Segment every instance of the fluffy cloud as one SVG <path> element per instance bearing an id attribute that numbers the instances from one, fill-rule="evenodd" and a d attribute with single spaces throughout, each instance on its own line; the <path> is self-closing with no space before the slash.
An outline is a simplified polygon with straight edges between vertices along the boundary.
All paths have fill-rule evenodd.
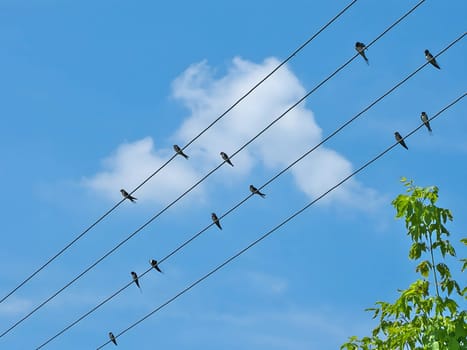
<path id="1" fill-rule="evenodd" d="M 83 181 L 84 185 L 114 200 L 122 198 L 118 190 L 123 187 L 129 190 L 133 189 L 137 186 L 148 176 L 163 165 L 171 154 L 166 148 L 159 151 L 155 151 L 153 140 L 149 136 L 138 141 L 131 143 L 125 143 L 119 146 L 115 153 L 103 161 L 104 170 L 90 178 Z M 157 181 L 150 181 L 141 188 L 136 196 L 143 195 L 146 201 L 150 201 L 165 202 L 173 200 L 175 196 L 183 192 L 197 180 L 197 173 L 186 162 L 180 161 L 173 161 L 169 172 L 164 168 L 161 172 L 157 174 Z"/>
<path id="2" fill-rule="evenodd" d="M 197 162 L 173 162 L 169 173 L 159 174 L 157 184 L 147 184 L 142 189 L 153 194 L 149 197 L 159 200 L 172 199 L 193 183 L 196 179 L 220 163 L 219 150 L 231 155 L 279 116 L 307 92 L 288 67 L 283 67 L 231 111 L 188 148 L 188 152 Z M 279 63 L 274 57 L 257 64 L 235 57 L 226 73 L 219 77 L 205 61 L 192 65 L 173 82 L 173 96 L 188 108 L 190 114 L 171 138 L 182 144 L 186 144 L 229 107 Z M 266 170 L 281 170 L 322 139 L 322 133 L 311 110 L 301 103 L 242 151 L 233 157 L 235 167 L 228 170 L 232 173 L 231 182 L 248 175 L 254 166 L 262 165 Z M 116 152 L 104 162 L 106 170 L 85 181 L 87 185 L 98 191 L 115 196 L 115 190 L 124 182 L 129 189 L 133 187 L 162 164 L 173 151 L 169 149 L 156 150 L 150 137 L 120 146 Z M 290 170 L 298 188 L 310 197 L 315 198 L 352 172 L 352 164 L 338 153 L 322 146 Z M 378 198 L 374 191 L 352 179 L 325 198 L 327 203 L 334 202 L 356 206 L 360 202 L 362 207 Z"/>

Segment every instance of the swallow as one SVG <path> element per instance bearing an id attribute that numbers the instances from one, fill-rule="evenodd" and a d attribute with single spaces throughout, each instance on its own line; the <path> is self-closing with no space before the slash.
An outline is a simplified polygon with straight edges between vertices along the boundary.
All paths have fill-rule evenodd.
<path id="1" fill-rule="evenodd" d="M 125 199 L 129 199 L 131 202 L 135 203 L 135 200 L 137 200 L 137 198 L 133 196 L 131 196 L 128 192 L 123 189 L 120 190 L 120 191 L 122 195 Z"/>
<path id="2" fill-rule="evenodd" d="M 400 134 L 397 131 L 393 134 L 395 134 L 395 137 L 398 143 L 402 145 L 404 148 L 408 150 L 408 148 L 406 144 L 405 143 L 405 142 Z"/>
<path id="3" fill-rule="evenodd" d="M 132 271 L 131 270 L 131 275 L 133 279 L 133 280 L 139 289 L 141 289 L 136 272 Z"/>
<path id="4" fill-rule="evenodd" d="M 116 338 L 115 337 L 113 333 L 111 332 L 108 333 L 108 334 L 111 341 L 117 346 Z"/>
<path id="5" fill-rule="evenodd" d="M 429 62 L 435 67 L 438 69 L 441 69 L 436 60 L 433 56 L 429 51 L 427 48 L 424 52 L 427 60 Z"/>
<path id="6" fill-rule="evenodd" d="M 179 155 L 183 156 L 186 160 L 187 158 L 188 160 L 189 156 L 185 154 L 179 146 L 175 144 L 174 146 L 173 144 L 173 148 L 175 152 Z"/>
<path id="7" fill-rule="evenodd" d="M 355 47 L 355 48 L 359 54 L 363 57 L 366 63 L 369 64 L 369 61 L 365 54 L 364 50 L 366 49 L 366 45 L 360 42 L 356 42 Z"/>
<path id="8" fill-rule="evenodd" d="M 157 260 L 151 259 L 150 261 L 150 265 L 159 272 L 162 273 L 161 269 L 158 267 L 158 263 Z"/>
<path id="9" fill-rule="evenodd" d="M 220 152 L 220 154 L 223 160 L 227 163 L 233 167 L 234 166 L 230 160 L 228 155 L 226 153 L 222 152 Z"/>
<path id="10" fill-rule="evenodd" d="M 216 214 L 214 213 L 212 213 L 211 216 L 212 220 L 218 227 L 218 228 L 222 230 L 222 228 L 220 224 L 219 220 Z"/>
<path id="11" fill-rule="evenodd" d="M 249 189 L 253 194 L 257 194 L 261 196 L 263 199 L 266 195 L 265 194 L 260 192 L 257 188 L 252 185 L 251 186 L 250 184 Z"/>
<path id="12" fill-rule="evenodd" d="M 430 133 L 432 132 L 432 130 L 430 126 L 429 119 L 426 113 L 427 112 L 421 112 L 421 119 L 424 124 L 427 128 Z"/>

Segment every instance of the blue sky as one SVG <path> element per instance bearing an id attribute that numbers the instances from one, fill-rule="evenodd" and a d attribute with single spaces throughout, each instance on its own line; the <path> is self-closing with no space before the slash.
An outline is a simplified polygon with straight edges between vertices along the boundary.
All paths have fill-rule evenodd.
<path id="1" fill-rule="evenodd" d="M 174 142 L 182 146 L 347 4 L 343 1 L 233 2 L 170 2 L 2 0 L 0 6 L 1 113 L 2 117 L 1 166 L 3 239 L 0 251 L 0 295 L 4 295 L 120 199 L 119 188 L 133 189 L 171 155 Z M 440 186 L 440 205 L 452 209 L 455 220 L 449 227 L 460 256 L 464 251 L 457 243 L 467 227 L 465 192 L 467 137 L 465 99 L 432 122 L 432 136 L 424 128 L 407 140 L 409 151 L 397 147 L 350 182 L 172 304 L 118 339 L 120 349 L 174 348 L 179 349 L 335 349 L 351 335 L 368 334 L 373 323 L 365 309 L 378 300 L 391 300 L 417 276 L 407 256 L 409 244 L 401 221 L 396 221 L 390 201 L 404 190 L 398 179 L 404 175 L 422 186 Z M 234 168 L 225 165 L 106 260 L 0 340 L 0 348 L 33 349 L 130 280 L 130 271 L 145 272 L 150 258 L 160 259 L 211 222 L 210 213 L 222 214 L 248 195 L 248 185 L 262 186 L 270 178 L 425 62 L 423 51 L 428 48 L 434 55 L 465 31 L 466 1 L 456 0 L 448 2 L 428 1 L 368 50 L 369 66 L 359 57 L 232 160 Z M 142 293 L 134 285 L 47 346 L 50 350 L 95 348 L 108 340 L 107 331 L 118 333 L 296 211 L 350 172 L 394 142 L 393 131 L 407 133 L 419 125 L 421 110 L 431 116 L 466 90 L 465 38 L 437 59 L 442 69 L 427 67 L 293 169 L 265 188 L 266 198 L 253 197 L 222 221 L 223 230 L 212 227 L 186 248 L 160 265 L 165 274 L 150 273 L 141 279 Z M 51 265 L 0 305 L 2 332 L 154 215 L 220 162 L 219 151 L 230 154 L 353 55 L 355 41 L 370 42 L 417 2 L 396 1 L 380 2 L 361 0 L 249 97 L 185 151 L 191 159 L 177 158 L 136 193 L 138 204 L 126 202 Z"/>

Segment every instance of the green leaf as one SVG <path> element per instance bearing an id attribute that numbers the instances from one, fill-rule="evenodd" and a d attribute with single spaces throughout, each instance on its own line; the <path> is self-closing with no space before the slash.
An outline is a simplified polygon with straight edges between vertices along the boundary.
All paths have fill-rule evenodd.
<path id="1" fill-rule="evenodd" d="M 420 263 L 419 264 L 416 268 L 416 272 L 420 272 L 422 276 L 426 278 L 429 276 L 429 272 L 431 267 L 431 263 L 429 261 L 425 260 Z"/>

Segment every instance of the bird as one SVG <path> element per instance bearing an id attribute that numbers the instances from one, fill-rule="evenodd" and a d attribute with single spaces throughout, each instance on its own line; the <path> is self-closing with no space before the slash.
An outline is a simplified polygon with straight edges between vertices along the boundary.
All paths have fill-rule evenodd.
<path id="1" fill-rule="evenodd" d="M 139 289 L 141 290 L 141 289 L 138 279 L 138 275 L 135 273 L 137 272 L 131 271 L 131 275 L 133 279 L 133 280 Z"/>
<path id="2" fill-rule="evenodd" d="M 249 187 L 250 191 L 254 194 L 257 194 L 260 195 L 263 199 L 266 195 L 265 194 L 260 192 L 255 186 L 251 185 Z"/>
<path id="3" fill-rule="evenodd" d="M 182 156 L 186 159 L 190 158 L 189 157 L 189 156 L 185 154 L 179 146 L 175 144 L 174 146 L 173 144 L 173 148 L 176 153 Z"/>
<path id="4" fill-rule="evenodd" d="M 137 198 L 129 194 L 126 190 L 122 189 L 120 191 L 122 195 L 125 199 L 129 199 L 131 202 L 135 203 L 135 200 L 137 200 Z"/>
<path id="5" fill-rule="evenodd" d="M 433 56 L 429 51 L 427 48 L 424 52 L 425 54 L 426 59 L 435 67 L 438 69 L 441 69 L 435 58 Z"/>
<path id="6" fill-rule="evenodd" d="M 224 161 L 233 167 L 234 166 L 230 160 L 229 156 L 225 153 L 224 152 L 220 152 L 220 154 Z"/>
<path id="7" fill-rule="evenodd" d="M 116 339 L 113 333 L 111 332 L 108 333 L 108 334 L 111 341 L 116 345 L 117 345 Z"/>
<path id="8" fill-rule="evenodd" d="M 150 265 L 159 272 L 162 273 L 161 269 L 158 267 L 158 263 L 157 260 L 153 259 L 150 260 Z"/>
<path id="9" fill-rule="evenodd" d="M 214 213 L 212 213 L 211 216 L 212 220 L 218 227 L 218 228 L 222 230 L 222 228 L 220 224 L 219 220 L 216 214 Z"/>
<path id="10" fill-rule="evenodd" d="M 363 57 L 366 63 L 369 64 L 369 61 L 365 54 L 364 50 L 366 49 L 366 45 L 360 42 L 356 42 L 355 47 L 355 48 L 359 54 Z"/>
<path id="11" fill-rule="evenodd" d="M 398 143 L 402 145 L 404 148 L 408 150 L 408 148 L 406 144 L 405 143 L 405 142 L 402 137 L 399 133 L 399 132 L 396 131 L 394 134 L 395 134 L 395 137 Z"/>
<path id="12" fill-rule="evenodd" d="M 424 124 L 427 128 L 430 133 L 432 132 L 431 125 L 430 127 L 429 119 L 426 113 L 427 112 L 421 112 L 421 119 Z"/>

